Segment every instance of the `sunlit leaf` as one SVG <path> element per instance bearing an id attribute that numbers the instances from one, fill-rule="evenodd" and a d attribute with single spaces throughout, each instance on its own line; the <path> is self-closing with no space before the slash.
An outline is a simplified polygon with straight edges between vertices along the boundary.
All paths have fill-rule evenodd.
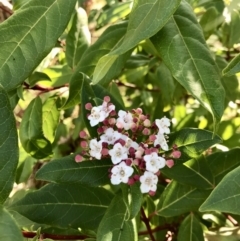
<path id="1" fill-rule="evenodd" d="M 19 131 L 20 138 L 22 145 L 26 152 L 27 152 L 34 157 L 38 159 L 39 158 L 43 158 L 49 156 L 52 152 L 52 150 L 51 143 L 44 137 L 42 127 L 42 104 L 41 100 L 38 96 L 37 98 L 33 99 L 25 111 L 20 126 L 20 133 Z"/>
<path id="2" fill-rule="evenodd" d="M 188 212 L 193 211 L 197 211 L 199 207 L 205 200 L 207 198 L 211 191 L 209 190 L 201 190 L 191 186 L 187 185 L 183 185 L 175 181 L 172 181 L 166 188 L 162 194 L 160 198 L 160 200 L 157 207 L 157 211 L 160 216 L 169 217 L 175 216 Z"/>
<path id="3" fill-rule="evenodd" d="M 175 79 L 205 107 L 213 116 L 215 127 L 219 122 L 224 110 L 225 93 L 220 81 L 221 76 L 204 39 L 201 28 L 190 5 L 183 1 L 182 1 L 179 8 L 174 14 L 169 21 L 151 40 L 158 51 L 163 61 L 170 70 Z"/>
<path id="4" fill-rule="evenodd" d="M 0 55 L 0 82 L 5 89 L 9 91 L 15 88 L 23 82 L 54 46 L 58 38 L 62 33 L 66 26 L 70 18 L 70 14 L 73 10 L 75 6 L 76 0 L 31 0 L 21 7 L 13 16 L 2 23 L 0 27 L 0 42 L 1 46 Z"/>

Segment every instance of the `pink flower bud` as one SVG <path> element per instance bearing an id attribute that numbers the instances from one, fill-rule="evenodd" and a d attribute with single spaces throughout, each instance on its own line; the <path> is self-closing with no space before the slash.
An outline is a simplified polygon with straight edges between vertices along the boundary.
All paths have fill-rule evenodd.
<path id="1" fill-rule="evenodd" d="M 137 181 L 139 181 L 140 177 L 140 175 L 137 175 L 137 174 L 132 177 Z"/>
<path id="2" fill-rule="evenodd" d="M 131 127 L 132 132 L 136 132 L 138 128 L 138 127 L 134 122 Z"/>
<path id="3" fill-rule="evenodd" d="M 151 196 L 153 196 L 157 193 L 154 191 L 153 191 L 150 190 L 148 194 Z"/>
<path id="4" fill-rule="evenodd" d="M 145 119 L 143 123 L 145 127 L 150 127 L 151 125 L 151 123 L 149 119 L 146 119 L 146 121 Z"/>
<path id="5" fill-rule="evenodd" d="M 133 120 L 134 123 L 137 123 L 138 122 L 138 118 L 134 117 Z"/>
<path id="6" fill-rule="evenodd" d="M 152 153 L 151 150 L 152 149 L 145 149 L 145 154 L 148 155 Z"/>
<path id="7" fill-rule="evenodd" d="M 80 155 L 76 155 L 75 158 L 75 160 L 77 163 L 82 161 L 83 159 L 84 158 Z"/>
<path id="8" fill-rule="evenodd" d="M 139 159 L 134 159 L 133 162 L 134 165 L 138 166 L 139 164 Z"/>
<path id="9" fill-rule="evenodd" d="M 125 161 L 127 166 L 131 166 L 132 164 L 132 159 L 131 158 L 127 158 L 129 159 L 125 159 L 127 160 Z"/>
<path id="10" fill-rule="evenodd" d="M 140 120 L 145 121 L 147 118 L 148 117 L 144 115 L 140 115 Z"/>
<path id="11" fill-rule="evenodd" d="M 83 148 L 87 148 L 88 146 L 88 142 L 86 141 L 81 141 L 80 146 Z"/>
<path id="12" fill-rule="evenodd" d="M 166 164 L 170 169 L 173 165 L 174 167 L 174 161 L 171 159 L 167 160 L 166 159 Z"/>
<path id="13" fill-rule="evenodd" d="M 87 133 L 84 131 L 80 131 L 79 135 L 81 139 L 82 137 L 84 140 L 87 136 Z"/>
<path id="14" fill-rule="evenodd" d="M 115 125 L 116 121 L 116 119 L 114 118 L 110 118 L 108 121 L 110 125 Z"/>
<path id="15" fill-rule="evenodd" d="M 104 99 L 105 102 L 110 102 L 110 97 L 109 96 L 105 96 Z"/>
<path id="16" fill-rule="evenodd" d="M 107 156 L 108 154 L 108 149 L 107 148 L 103 148 L 101 152 L 101 153 L 103 156 Z"/>
<path id="17" fill-rule="evenodd" d="M 148 128 L 144 128 L 142 132 L 143 135 L 149 135 L 150 134 L 150 130 Z"/>
<path id="18" fill-rule="evenodd" d="M 97 130 L 98 134 L 102 134 L 104 131 L 103 127 L 99 127 Z"/>
<path id="19" fill-rule="evenodd" d="M 138 108 L 134 111 L 138 114 L 141 115 L 142 113 L 142 109 L 140 108 Z"/>
<path id="20" fill-rule="evenodd" d="M 117 111 L 113 110 L 110 112 L 110 116 L 116 116 L 116 112 Z"/>
<path id="21" fill-rule="evenodd" d="M 129 178 L 128 182 L 128 186 L 129 184 L 130 186 L 134 184 L 135 182 L 134 178 Z"/>
<path id="22" fill-rule="evenodd" d="M 85 109 L 90 110 L 92 109 L 92 104 L 90 103 L 86 103 L 85 108 Z"/>
<path id="23" fill-rule="evenodd" d="M 178 150 L 174 150 L 172 153 L 172 157 L 176 159 L 180 158 L 181 156 L 181 152 Z"/>

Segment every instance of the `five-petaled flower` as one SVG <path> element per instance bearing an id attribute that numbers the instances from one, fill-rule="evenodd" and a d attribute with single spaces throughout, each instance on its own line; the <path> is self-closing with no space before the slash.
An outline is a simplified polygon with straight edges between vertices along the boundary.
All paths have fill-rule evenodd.
<path id="1" fill-rule="evenodd" d="M 145 160 L 146 164 L 146 170 L 151 172 L 156 173 L 160 170 L 159 169 L 163 168 L 166 164 L 166 162 L 164 158 L 159 156 L 157 156 L 159 155 L 155 152 L 152 153 L 148 155 L 146 155 L 142 158 Z"/>
<path id="2" fill-rule="evenodd" d="M 132 126 L 134 124 L 132 114 L 128 112 L 120 110 L 118 113 L 119 119 L 118 117 L 117 122 L 116 124 L 118 128 L 122 129 L 122 128 L 126 130 L 129 130 Z"/>
<path id="3" fill-rule="evenodd" d="M 96 139 L 92 139 L 91 141 L 90 139 L 89 147 L 90 145 L 90 150 L 89 152 L 92 157 L 94 157 L 99 160 L 101 159 L 102 143 L 102 141 L 99 141 L 99 143 Z"/>
<path id="4" fill-rule="evenodd" d="M 132 167 L 127 165 L 125 162 L 121 162 L 120 164 L 114 166 L 111 171 L 111 183 L 115 185 L 122 183 L 127 183 L 129 179 L 129 178 L 133 173 L 134 171 Z"/>
<path id="5" fill-rule="evenodd" d="M 113 164 L 116 164 L 128 158 L 128 150 L 124 145 L 123 147 L 120 143 L 116 143 L 113 147 L 113 149 L 109 150 L 109 154 L 111 157 L 111 161 L 112 159 Z"/>
<path id="6" fill-rule="evenodd" d="M 140 184 L 140 189 L 142 193 L 147 193 L 151 191 L 154 192 L 156 192 L 157 189 L 157 185 L 158 179 L 157 175 L 153 174 L 152 172 L 146 171 L 143 173 L 145 174 L 140 177 L 141 186 Z"/>

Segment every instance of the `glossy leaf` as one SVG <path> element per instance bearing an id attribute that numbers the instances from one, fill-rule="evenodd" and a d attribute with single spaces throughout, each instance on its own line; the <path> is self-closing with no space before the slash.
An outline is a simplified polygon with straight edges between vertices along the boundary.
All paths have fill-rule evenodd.
<path id="1" fill-rule="evenodd" d="M 4 203 L 11 191 L 14 183 L 16 169 L 18 164 L 18 158 L 19 154 L 18 145 L 18 139 L 15 120 L 10 104 L 7 93 L 3 89 L 0 85 L 0 134 L 1 132 L 0 139 L 0 204 Z"/>
<path id="2" fill-rule="evenodd" d="M 108 191 L 102 188 L 85 186 L 74 184 L 69 185 L 65 184 L 49 184 L 39 190 L 29 193 L 22 199 L 15 203 L 9 208 L 18 212 L 33 221 L 59 227 L 67 228 L 67 227 L 87 229 L 93 230 L 97 228 L 112 199 L 112 194 Z"/>
<path id="3" fill-rule="evenodd" d="M 66 41 L 66 57 L 68 64 L 71 68 L 73 68 L 77 65 L 83 54 L 85 52 L 89 45 L 91 41 L 91 36 L 90 32 L 88 28 L 88 19 L 86 11 L 82 8 L 78 8 L 75 14 L 73 19 L 72 26 L 67 36 Z"/>
<path id="4" fill-rule="evenodd" d="M 210 211 L 215 211 L 231 213 L 239 215 L 240 213 L 240 209 L 239 205 L 240 201 L 240 191 L 239 187 L 240 177 L 240 167 L 237 167 L 232 171 L 227 174 L 221 181 L 202 205 L 199 209 L 201 212 Z"/>
<path id="5" fill-rule="evenodd" d="M 59 99 L 56 99 L 56 97 L 53 97 L 49 98 L 44 102 L 42 110 L 43 126 L 43 133 L 46 138 L 52 143 L 54 141 L 57 127 L 59 122 L 60 115 L 60 111 L 58 110 L 57 103 Z"/>
<path id="6" fill-rule="evenodd" d="M 112 240 L 112 241 L 116 240 L 123 241 L 129 240 L 133 241 L 137 240 L 137 233 L 135 220 L 128 220 L 129 216 L 128 209 L 122 197 L 121 193 L 115 195 L 99 226 L 97 234 L 97 241 L 108 241 Z"/>
<path id="7" fill-rule="evenodd" d="M 11 217 L 10 213 L 1 206 L 0 207 L 0 240 L 9 241 L 23 241 L 23 237 L 21 232 L 13 218 Z"/>
<path id="8" fill-rule="evenodd" d="M 109 8 L 104 11 L 103 10 L 97 20 L 97 28 L 100 28 L 106 25 L 112 24 L 125 17 L 129 14 L 131 9 L 130 8 L 131 1 L 126 1 L 128 2 L 121 2 L 111 5 L 110 8 Z"/>
<path id="9" fill-rule="evenodd" d="M 80 183 L 92 186 L 96 186 L 103 185 L 110 183 L 110 181 L 108 169 L 112 167 L 112 164 L 110 160 L 85 160 L 80 163 L 75 163 L 75 155 L 70 155 L 72 156 L 67 156 L 62 158 L 50 161 L 49 163 L 45 165 L 37 172 L 36 177 L 38 179 L 47 181 L 51 182 L 62 183 Z"/>
<path id="10" fill-rule="evenodd" d="M 33 87 L 37 82 L 42 81 L 51 81 L 51 77 L 50 79 L 49 76 L 46 74 L 42 72 L 35 71 L 32 75 L 29 76 L 28 81 L 30 85 L 30 87 Z"/>
<path id="11" fill-rule="evenodd" d="M 137 45 L 141 41 L 149 38 L 155 34 L 165 25 L 172 15 L 176 10 L 180 3 L 180 0 L 172 0 L 168 1 L 162 0 L 138 0 L 135 1 L 130 15 L 129 20 L 127 31 L 122 43 L 118 48 L 111 53 L 113 55 L 123 54 Z"/>
<path id="12" fill-rule="evenodd" d="M 107 54 L 114 48 L 125 33 L 127 27 L 127 23 L 123 23 L 119 24 L 108 27 L 95 43 L 88 48 L 84 53 L 76 68 L 76 71 L 85 73 L 86 75 L 91 76 L 93 74 L 95 67 L 100 59 L 102 57 Z"/>
<path id="13" fill-rule="evenodd" d="M 228 173 L 239 166 L 240 162 L 240 158 L 239 160 L 240 154 L 240 148 L 235 148 L 226 152 L 219 152 L 213 153 L 213 154 L 206 157 L 208 164 L 215 178 L 215 181 L 217 185 L 227 173 Z"/>
<path id="14" fill-rule="evenodd" d="M 157 211 L 158 215 L 166 217 L 170 217 L 180 215 L 184 213 L 192 211 L 196 211 L 202 203 L 203 203 L 210 193 L 210 191 L 208 190 L 201 190 L 191 186 L 187 185 L 183 185 L 175 181 L 172 181 L 166 188 L 162 194 L 160 198 L 160 200 L 157 207 Z"/>
<path id="15" fill-rule="evenodd" d="M 86 80 L 84 81 L 90 82 L 90 79 L 84 74 L 80 72 L 75 72 L 72 77 L 70 81 L 69 88 L 69 96 L 67 100 L 64 104 L 62 108 L 65 109 L 72 107 L 80 103 L 81 101 L 81 97 L 80 97 L 82 90 L 83 81 Z"/>
<path id="16" fill-rule="evenodd" d="M 76 3 L 76 0 L 71 0 L 67 1 L 63 0 L 31 0 L 21 7 L 13 16 L 2 23 L 0 29 L 0 43 L 1 47 L 0 56 L 0 82 L 4 88 L 8 91 L 12 90 L 22 83 L 37 66 L 47 54 L 54 46 L 58 38 L 62 33 L 66 26 L 69 20 Z"/>
<path id="17" fill-rule="evenodd" d="M 158 51 L 163 61 L 167 66 L 176 80 L 190 93 L 212 114 L 214 120 L 215 126 L 219 123 L 224 110 L 224 103 L 225 93 L 220 81 L 221 77 L 219 71 L 205 42 L 200 25 L 199 25 L 191 7 L 184 1 L 182 1 L 178 9 L 168 22 L 151 40 Z"/>
<path id="18" fill-rule="evenodd" d="M 41 100 L 38 96 L 37 98 L 33 99 L 25 111 L 20 126 L 20 130 L 19 132 L 20 138 L 22 145 L 26 152 L 27 152 L 31 155 L 37 159 L 43 158 L 48 156 L 52 153 L 52 149 L 51 144 L 43 135 L 42 126 L 42 104 Z"/>
<path id="19" fill-rule="evenodd" d="M 226 92 L 226 98 L 228 102 L 231 101 L 235 102 L 235 100 L 240 98 L 240 94 L 239 85 L 237 77 L 237 76 L 232 75 L 234 76 L 222 76 L 221 81 L 222 79 L 222 83 Z M 223 70 L 228 64 L 228 63 L 223 57 L 217 56 L 216 57 L 216 62 L 220 70 Z"/>
<path id="20" fill-rule="evenodd" d="M 195 217 L 193 213 L 191 213 L 185 218 L 181 224 L 178 232 L 178 236 L 177 240 L 180 241 L 184 241 L 188 240 L 195 241 L 204 241 L 203 230 L 201 225 L 197 218 Z"/>
<path id="21" fill-rule="evenodd" d="M 204 156 L 201 156 L 201 157 L 187 161 L 182 164 L 173 166 L 172 168 L 167 168 L 167 167 L 161 170 L 161 172 L 180 183 L 189 185 L 202 189 L 210 189 L 214 187 L 214 178 L 210 168 L 209 167 L 207 162 L 206 161 Z"/>
<path id="22" fill-rule="evenodd" d="M 170 148 L 174 144 L 176 144 L 181 152 L 181 156 L 178 160 L 182 161 L 186 161 L 192 158 L 195 158 L 199 156 L 204 151 L 213 145 L 221 142 L 221 138 L 218 136 L 213 134 L 212 132 L 200 129 L 190 128 L 185 128 L 173 133 L 169 135 L 169 144 Z"/>
<path id="23" fill-rule="evenodd" d="M 223 69 L 223 72 L 224 76 L 231 76 L 239 72 L 240 72 L 240 55 L 239 53 L 236 57 L 235 55 L 235 58 L 231 60 L 231 62 L 226 66 L 227 67 Z"/>

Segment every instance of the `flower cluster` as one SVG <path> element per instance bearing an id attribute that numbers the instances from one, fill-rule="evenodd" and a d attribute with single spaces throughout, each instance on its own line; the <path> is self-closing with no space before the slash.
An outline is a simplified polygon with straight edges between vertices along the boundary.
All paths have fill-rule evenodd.
<path id="1" fill-rule="evenodd" d="M 120 110 L 116 113 L 115 106 L 110 102 L 110 98 L 106 96 L 103 101 L 102 105 L 93 107 L 89 102 L 85 107 L 90 112 L 88 117 L 91 127 L 98 126 L 98 137 L 94 139 L 90 139 L 85 131 L 80 131 L 81 145 L 83 151 L 75 157 L 75 162 L 81 162 L 83 158 L 96 159 L 111 158 L 113 165 L 110 171 L 110 180 L 113 185 L 117 185 L 121 183 L 125 183 L 131 185 L 138 181 L 141 183 L 140 188 L 142 193 L 148 193 L 153 196 L 157 189 L 158 177 L 160 174 L 160 169 L 166 166 L 171 167 L 175 164 L 172 158 L 176 159 L 180 157 L 181 153 L 176 146 L 172 147 L 172 151 L 169 156 L 163 155 L 164 151 L 169 151 L 167 136 L 170 132 L 170 120 L 165 117 L 157 119 L 153 122 L 150 121 L 149 116 L 143 114 L 140 108 L 129 111 Z"/>

